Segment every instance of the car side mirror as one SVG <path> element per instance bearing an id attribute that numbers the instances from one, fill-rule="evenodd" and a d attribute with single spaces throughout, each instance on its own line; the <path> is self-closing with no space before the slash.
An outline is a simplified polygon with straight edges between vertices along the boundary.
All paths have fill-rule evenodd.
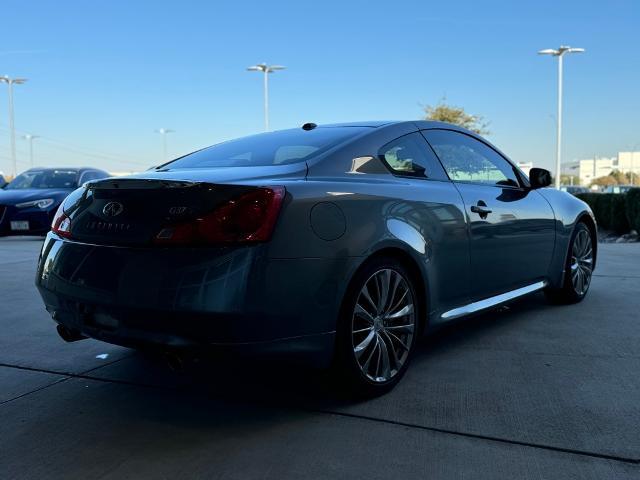
<path id="1" fill-rule="evenodd" d="M 8 185 L 8 183 L 5 178 L 1 175 L 0 176 L 0 189 L 4 189 L 4 187 Z"/>
<path id="2" fill-rule="evenodd" d="M 531 188 L 535 189 L 547 187 L 552 184 L 551 174 L 549 171 L 541 168 L 531 168 L 529 173 L 529 177 Z"/>

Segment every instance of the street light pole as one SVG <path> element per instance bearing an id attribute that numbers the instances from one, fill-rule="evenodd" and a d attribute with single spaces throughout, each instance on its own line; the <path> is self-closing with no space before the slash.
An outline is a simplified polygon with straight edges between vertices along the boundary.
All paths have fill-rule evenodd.
<path id="1" fill-rule="evenodd" d="M 161 128 L 155 131 L 160 134 L 161 134 L 162 138 L 163 154 L 163 163 L 166 163 L 167 159 L 167 145 L 166 134 L 174 132 L 174 130 L 163 128 Z"/>
<path id="2" fill-rule="evenodd" d="M 265 131 L 269 131 L 269 105 L 268 82 L 268 70 L 265 70 L 263 75 L 264 79 L 264 113 Z"/>
<path id="3" fill-rule="evenodd" d="M 268 82 L 268 75 L 273 72 L 277 70 L 282 70 L 286 68 L 286 67 L 278 65 L 267 65 L 266 63 L 262 63 L 247 68 L 248 71 L 258 71 L 263 72 L 264 78 L 264 115 L 265 131 L 269 131 L 269 105 Z"/>
<path id="4" fill-rule="evenodd" d="M 26 134 L 22 137 L 29 142 L 29 149 L 30 167 L 34 167 L 33 146 L 33 140 L 37 138 L 39 138 L 39 136 L 30 134 Z"/>
<path id="5" fill-rule="evenodd" d="M 13 171 L 12 173 L 14 178 L 17 174 L 16 143 L 15 140 L 14 110 L 13 99 L 13 84 L 23 84 L 27 80 L 23 78 L 11 78 L 6 75 L 1 77 L 0 76 L 0 81 L 8 84 L 8 100 L 9 122 L 11 153 L 12 167 Z"/>
<path id="6" fill-rule="evenodd" d="M 582 48 L 574 48 L 567 46 L 561 46 L 557 49 L 547 49 L 538 51 L 538 54 L 546 55 L 550 55 L 558 57 L 558 102 L 557 125 L 557 138 L 556 161 L 555 188 L 560 189 L 561 163 L 562 131 L 562 108 L 563 86 L 563 56 L 567 53 L 582 53 L 586 51 Z"/>
<path id="7" fill-rule="evenodd" d="M 563 83 L 563 56 L 561 53 L 558 57 L 558 85 L 557 126 L 556 163 L 556 174 L 555 185 L 556 189 L 560 189 L 561 177 L 561 169 L 562 125 L 562 115 Z"/>

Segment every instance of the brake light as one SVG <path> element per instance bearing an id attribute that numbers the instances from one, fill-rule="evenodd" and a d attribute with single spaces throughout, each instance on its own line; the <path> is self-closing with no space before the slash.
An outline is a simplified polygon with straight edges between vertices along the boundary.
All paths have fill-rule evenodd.
<path id="1" fill-rule="evenodd" d="M 285 194 L 285 187 L 261 187 L 228 201 L 211 212 L 189 222 L 168 226 L 162 229 L 154 239 L 155 243 L 162 244 L 200 244 L 265 242 L 270 240 Z"/>
<path id="2" fill-rule="evenodd" d="M 51 227 L 52 231 L 60 236 L 69 238 L 71 235 L 70 229 L 71 225 L 71 221 L 69 217 L 65 214 L 63 208 L 62 203 L 57 210 L 54 216 Z"/>

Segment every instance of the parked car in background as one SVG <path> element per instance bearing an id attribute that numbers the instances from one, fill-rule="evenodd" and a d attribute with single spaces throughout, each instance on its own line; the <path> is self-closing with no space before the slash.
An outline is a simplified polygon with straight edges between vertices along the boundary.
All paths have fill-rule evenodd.
<path id="1" fill-rule="evenodd" d="M 87 181 L 106 178 L 110 176 L 106 171 L 93 168 L 32 168 L 19 175 L 0 190 L 0 235 L 43 235 L 50 230 L 51 223 L 56 211 L 66 196 Z"/>
<path id="2" fill-rule="evenodd" d="M 605 188 L 602 193 L 609 193 L 622 194 L 627 193 L 630 189 L 634 188 L 638 188 L 631 185 L 610 185 Z"/>
<path id="3" fill-rule="evenodd" d="M 564 191 L 573 195 L 575 195 L 583 193 L 589 193 L 590 191 L 588 188 L 580 186 L 561 186 L 559 190 Z"/>
<path id="4" fill-rule="evenodd" d="M 90 337 L 116 344 L 187 355 L 193 350 L 220 348 L 242 352 L 305 355 L 324 365 L 332 364 L 347 388 L 373 395 L 392 389 L 405 372 L 419 336 L 431 327 L 483 311 L 542 289 L 556 302 L 578 302 L 586 296 L 596 260 L 596 226 L 590 208 L 578 198 L 551 188 L 551 174 L 533 167 L 528 179 L 514 163 L 482 137 L 459 127 L 437 122 L 409 121 L 327 125 L 305 124 L 302 128 L 266 133 L 221 143 L 136 175 L 90 182 L 66 198 L 44 243 L 35 282 L 62 338 L 69 341 Z"/>

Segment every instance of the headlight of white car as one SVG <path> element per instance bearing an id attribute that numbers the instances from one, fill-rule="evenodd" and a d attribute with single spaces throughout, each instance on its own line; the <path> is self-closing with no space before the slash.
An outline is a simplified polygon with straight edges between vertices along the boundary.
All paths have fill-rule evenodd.
<path id="1" fill-rule="evenodd" d="M 50 198 L 48 199 L 41 199 L 27 202 L 19 203 L 15 205 L 18 208 L 39 207 L 37 208 L 43 209 L 47 208 L 53 204 L 55 200 Z"/>

